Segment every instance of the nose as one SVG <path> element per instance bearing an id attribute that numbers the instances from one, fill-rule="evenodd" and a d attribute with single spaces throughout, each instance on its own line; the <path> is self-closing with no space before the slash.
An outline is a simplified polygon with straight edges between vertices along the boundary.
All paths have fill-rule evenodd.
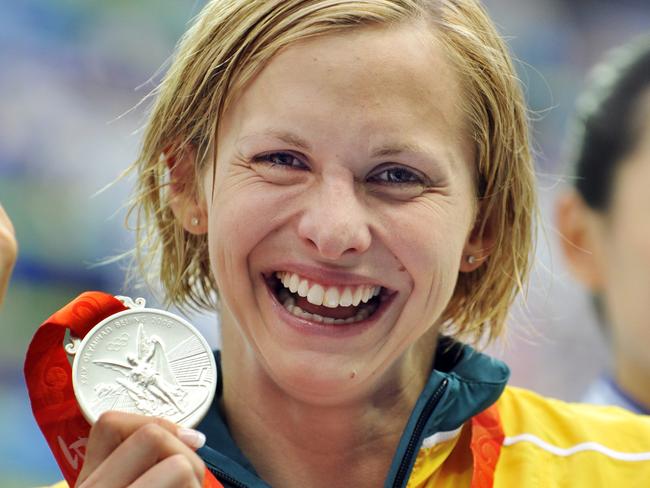
<path id="1" fill-rule="evenodd" d="M 364 253 L 369 247 L 372 239 L 367 217 L 367 211 L 356 192 L 354 181 L 336 179 L 332 181 L 322 181 L 306 200 L 306 210 L 302 213 L 298 226 L 298 233 L 300 238 L 319 253 L 321 257 L 330 260 L 336 260 L 346 255 Z"/>

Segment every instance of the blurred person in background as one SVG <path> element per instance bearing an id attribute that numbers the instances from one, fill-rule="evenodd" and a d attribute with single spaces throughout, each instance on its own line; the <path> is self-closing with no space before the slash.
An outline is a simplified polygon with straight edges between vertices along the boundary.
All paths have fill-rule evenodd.
<path id="1" fill-rule="evenodd" d="M 573 187 L 562 195 L 557 204 L 557 221 L 565 257 L 575 278 L 589 289 L 610 348 L 612 359 L 611 369 L 592 384 L 583 400 L 588 403 L 617 405 L 638 413 L 650 414 L 650 250 L 650 33 L 614 51 L 592 71 L 588 88 L 579 99 L 573 140 Z"/>
<path id="2" fill-rule="evenodd" d="M 17 244 L 15 236 L 15 232 L 11 220 L 0 203 L 0 306 L 2 305 L 8 286 L 10 277 L 17 257 Z"/>

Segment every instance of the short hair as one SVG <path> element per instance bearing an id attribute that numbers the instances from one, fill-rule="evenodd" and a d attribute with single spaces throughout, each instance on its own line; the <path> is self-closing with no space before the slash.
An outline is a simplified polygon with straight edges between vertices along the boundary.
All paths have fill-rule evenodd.
<path id="1" fill-rule="evenodd" d="M 650 91 L 650 34 L 645 34 L 624 45 L 612 50 L 589 74 L 586 88 L 578 100 L 570 137 L 571 155 L 569 159 L 573 184 L 587 205 L 594 210 L 607 211 L 611 200 L 616 171 L 627 155 L 637 146 L 643 127 L 639 122 L 640 99 Z"/>
<path id="2" fill-rule="evenodd" d="M 218 306 L 218 292 L 209 265 L 207 237 L 188 234 L 174 217 L 169 205 L 167 167 L 160 155 L 171 147 L 172 154 L 191 144 L 197 151 L 197 175 L 205 166 L 208 153 L 215 142 L 220 118 L 239 91 L 282 49 L 297 41 L 366 26 L 397 25 L 421 21 L 426 22 L 444 47 L 449 60 L 460 76 L 463 92 L 462 106 L 475 147 L 477 183 L 477 201 L 480 205 L 477 227 L 494 229 L 496 239 L 489 258 L 476 271 L 460 274 L 452 297 L 440 320 L 456 335 L 477 340 L 486 335 L 492 340 L 502 331 L 509 308 L 517 293 L 524 288 L 529 270 L 534 238 L 533 220 L 536 214 L 535 178 L 529 144 L 527 110 L 508 50 L 479 2 L 474 0 L 212 0 L 206 5 L 181 41 L 168 71 L 154 94 L 156 98 L 145 130 L 142 148 L 132 168 L 137 174 L 137 184 L 130 215 L 135 217 L 136 241 L 135 256 L 139 271 L 152 280 L 160 280 L 168 302 L 183 307 L 213 309 Z"/>

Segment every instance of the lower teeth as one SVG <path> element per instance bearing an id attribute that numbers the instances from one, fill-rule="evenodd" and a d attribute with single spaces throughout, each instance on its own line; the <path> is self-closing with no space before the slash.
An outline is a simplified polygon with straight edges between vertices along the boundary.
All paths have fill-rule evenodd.
<path id="1" fill-rule="evenodd" d="M 317 322 L 328 324 L 348 324 L 364 320 L 376 310 L 376 305 L 366 306 L 362 308 L 353 316 L 346 319 L 337 319 L 330 317 L 324 317 L 318 314 L 307 312 L 295 304 L 295 300 L 291 295 L 283 300 L 283 305 L 289 312 L 298 317 Z"/>

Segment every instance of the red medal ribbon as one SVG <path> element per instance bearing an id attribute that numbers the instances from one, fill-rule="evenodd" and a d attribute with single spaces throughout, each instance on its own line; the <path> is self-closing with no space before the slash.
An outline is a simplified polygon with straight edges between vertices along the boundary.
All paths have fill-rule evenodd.
<path id="1" fill-rule="evenodd" d="M 74 336 L 81 339 L 97 324 L 109 316 L 128 309 L 124 304 L 111 295 L 101 292 L 85 292 L 55 313 L 38 328 L 28 348 L 24 368 L 26 383 L 34 416 L 69 486 L 74 486 L 83 464 L 85 449 L 91 427 L 81 413 L 74 394 L 71 367 L 63 343 L 67 329 Z M 222 488 L 222 486 L 206 468 L 203 486 L 207 488 Z"/>
<path id="2" fill-rule="evenodd" d="M 473 471 L 471 484 L 471 488 L 493 488 L 494 476 L 501 449 L 505 437 L 496 405 L 493 405 L 472 418 L 472 433 L 470 446 L 473 454 Z"/>

